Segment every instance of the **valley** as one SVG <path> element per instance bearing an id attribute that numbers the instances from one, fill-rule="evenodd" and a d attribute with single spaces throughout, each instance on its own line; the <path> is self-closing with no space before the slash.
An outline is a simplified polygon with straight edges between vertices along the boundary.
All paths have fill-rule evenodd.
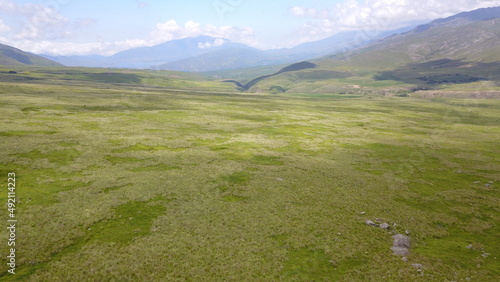
<path id="1" fill-rule="evenodd" d="M 2 113 L 0 174 L 16 172 L 18 200 L 18 267 L 15 278 L 27 281 L 54 280 L 79 280 L 103 278 L 138 280 L 245 279 L 252 276 L 257 280 L 362 280 L 383 276 L 399 280 L 490 280 L 498 275 L 498 197 L 496 192 L 500 165 L 498 156 L 500 104 L 498 100 L 456 99 L 422 99 L 359 94 L 262 94 L 237 92 L 231 84 L 205 80 L 185 74 L 170 81 L 178 73 L 133 71 L 111 73 L 96 69 L 37 68 L 22 73 L 21 68 L 16 79 L 2 70 L 0 86 Z M 393 234 L 407 232 L 411 240 L 410 254 L 405 261 L 390 250 Z M 380 220 L 390 225 L 389 231 L 366 225 L 367 220 Z M 4 264 L 1 280 L 12 280 Z"/>
<path id="2" fill-rule="evenodd" d="M 500 277 L 499 244 L 500 199 L 497 193 L 500 181 L 500 52 L 499 7 L 469 12 L 438 20 L 339 52 L 330 39 L 289 50 L 316 50 L 315 57 L 258 65 L 243 54 L 269 59 L 259 51 L 226 41 L 232 47 L 246 49 L 242 54 L 222 48 L 210 54 L 199 51 L 199 37 L 164 43 L 153 48 L 156 53 L 177 60 L 165 63 L 135 48 L 115 55 L 114 67 L 68 67 L 44 57 L 0 44 L 0 176 L 5 189 L 0 198 L 4 204 L 1 252 L 9 263 L 0 263 L 0 281 L 437 281 L 495 281 Z M 140 67 L 154 61 L 158 69 L 120 68 L 123 57 Z M 88 58 L 62 58 L 87 63 L 94 59 Z M 161 70 L 166 64 L 186 71 Z M 350 39 L 354 35 L 346 33 L 334 37 Z M 12 191 L 11 176 L 15 175 L 15 197 Z M 7 228 L 15 217 L 15 228 Z M 15 244 L 9 245 L 7 240 L 14 237 Z M 227 62 L 218 60 L 227 53 Z M 217 38 L 201 37 L 208 42 Z"/>

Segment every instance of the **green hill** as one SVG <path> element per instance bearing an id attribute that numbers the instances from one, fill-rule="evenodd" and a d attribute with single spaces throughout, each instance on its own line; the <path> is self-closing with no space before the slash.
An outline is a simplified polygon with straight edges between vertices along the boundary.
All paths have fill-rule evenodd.
<path id="1" fill-rule="evenodd" d="M 470 89 L 487 89 L 500 90 L 500 16 L 486 20 L 476 20 L 477 17 L 470 17 L 467 12 L 445 19 L 441 19 L 416 28 L 409 32 L 392 36 L 363 48 L 326 57 L 313 61 L 317 66 L 313 69 L 309 69 L 272 76 L 255 84 L 249 91 L 269 91 L 278 88 L 290 93 L 363 93 L 375 91 L 379 93 L 400 92 L 423 90 L 462 90 L 465 84 Z M 499 9 L 482 9 L 486 14 L 491 15 L 488 11 L 498 13 Z"/>
<path id="2" fill-rule="evenodd" d="M 62 66 L 62 65 L 51 60 L 32 54 L 23 51 L 13 47 L 6 45 L 0 44 L 0 65 L 13 66 L 27 65 L 42 66 Z"/>
<path id="3" fill-rule="evenodd" d="M 277 72 L 269 75 L 264 75 L 256 78 L 245 84 L 243 84 L 240 82 L 233 80 L 226 80 L 223 82 L 230 82 L 235 84 L 239 87 L 245 90 L 249 89 L 254 85 L 261 81 L 266 79 L 283 73 L 296 71 L 313 68 L 317 65 L 314 64 L 306 61 L 302 62 L 301 62 L 290 65 L 283 68 Z M 281 92 L 285 90 L 279 87 L 276 87 L 271 90 Z"/>
<path id="4" fill-rule="evenodd" d="M 432 27 L 425 31 L 421 32 L 416 29 L 408 33 L 403 34 L 390 37 L 376 44 L 361 50 L 356 54 L 348 58 L 350 65 L 369 66 L 381 68 L 390 68 L 403 65 L 421 62 L 443 59 L 445 58 L 455 60 L 491 62 L 496 62 L 500 61 L 500 29 L 498 26 L 500 23 L 500 18 L 485 21 L 469 23 L 462 19 L 458 19 Z M 333 60 L 339 57 L 334 55 Z"/>

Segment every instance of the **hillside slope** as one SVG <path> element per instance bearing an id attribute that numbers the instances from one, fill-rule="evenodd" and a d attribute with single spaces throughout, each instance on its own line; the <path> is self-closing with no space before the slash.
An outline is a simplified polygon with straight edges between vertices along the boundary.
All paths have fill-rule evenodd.
<path id="1" fill-rule="evenodd" d="M 383 67 L 392 67 L 410 63 L 421 62 L 446 58 L 456 60 L 496 62 L 500 60 L 500 44 L 500 18 L 471 23 L 461 18 L 458 18 L 451 21 L 435 25 L 423 31 L 418 28 L 410 32 L 403 34 L 390 37 L 371 46 L 361 50 L 348 58 L 349 64 L 358 65 Z M 338 56 L 333 56 L 332 59 L 338 59 Z"/>
<path id="2" fill-rule="evenodd" d="M 62 65 L 51 60 L 44 58 L 40 56 L 28 53 L 21 50 L 4 44 L 0 44 L 0 65 L 11 66 L 29 65 L 42 66 L 62 66 Z"/>
<path id="3" fill-rule="evenodd" d="M 435 21 L 418 27 L 406 33 L 392 36 L 363 48 L 351 52 L 338 54 L 313 61 L 318 66 L 313 70 L 304 70 L 294 73 L 286 73 L 266 79 L 256 84 L 251 91 L 265 91 L 279 86 L 289 92 L 323 93 L 328 92 L 361 92 L 361 90 L 399 91 L 410 91 L 447 88 L 454 89 L 462 88 L 466 84 L 473 88 L 481 88 L 495 89 L 500 86 L 500 8 L 478 10 Z"/>

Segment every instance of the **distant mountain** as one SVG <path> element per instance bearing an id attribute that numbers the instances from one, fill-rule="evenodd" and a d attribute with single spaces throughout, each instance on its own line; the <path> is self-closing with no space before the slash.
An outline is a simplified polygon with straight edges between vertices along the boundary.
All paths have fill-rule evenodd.
<path id="1" fill-rule="evenodd" d="M 410 31 L 402 34 L 391 36 L 367 47 L 354 52 L 348 59 L 350 64 L 376 65 L 380 68 L 397 66 L 412 63 L 443 59 L 447 59 L 471 61 L 500 61 L 500 35 L 500 8 L 487 8 L 459 14 L 448 18 L 436 20 L 426 25 L 421 25 Z M 338 58 L 336 55 L 329 58 Z"/>
<path id="2" fill-rule="evenodd" d="M 302 44 L 292 48 L 267 50 L 265 51 L 247 46 L 242 46 L 235 48 L 228 48 L 214 51 L 200 55 L 160 65 L 158 68 L 164 70 L 186 71 L 193 72 L 202 72 L 223 70 L 248 68 L 291 63 L 304 60 L 312 59 L 331 54 L 343 50 L 347 50 L 367 44 L 377 39 L 383 38 L 390 34 L 399 33 L 407 31 L 412 28 L 408 27 L 402 29 L 387 31 L 343 32 L 327 38 L 318 41 Z"/>
<path id="3" fill-rule="evenodd" d="M 448 18 L 436 20 L 427 24 L 419 26 L 403 34 L 396 34 L 347 53 L 333 55 L 312 61 L 317 66 L 312 70 L 301 70 L 293 73 L 283 73 L 258 82 L 251 91 L 269 90 L 273 87 L 280 87 L 287 91 L 330 91 L 333 80 L 343 77 L 355 77 L 372 73 L 376 74 L 372 78 L 366 77 L 365 82 L 377 85 L 381 81 L 391 81 L 413 85 L 415 89 L 434 87 L 440 85 L 459 83 L 466 83 L 487 80 L 500 86 L 500 7 L 477 10 L 458 14 Z"/>
<path id="4" fill-rule="evenodd" d="M 44 58 L 40 56 L 25 52 L 19 49 L 6 45 L 0 44 L 0 65 L 4 65 L 15 66 L 24 65 L 47 66 L 60 66 L 62 65 L 51 60 Z"/>
<path id="5" fill-rule="evenodd" d="M 483 21 L 499 17 L 500 13 L 500 7 L 494 7 L 490 8 L 483 8 L 472 11 L 459 13 L 459 14 L 446 18 L 438 19 L 431 22 L 431 23 L 418 26 L 413 32 L 421 32 L 426 30 L 436 25 L 447 23 L 455 21 L 457 23 L 460 22 L 470 22 Z M 456 21 L 457 19 L 460 21 Z"/>
<path id="6" fill-rule="evenodd" d="M 141 69 L 155 68 L 159 65 L 212 52 L 233 48 L 247 48 L 248 46 L 239 43 L 235 43 L 223 38 L 216 38 L 208 36 L 200 36 L 193 38 L 187 38 L 165 42 L 165 43 L 149 47 L 142 47 L 129 49 L 110 56 L 99 56 L 95 55 L 87 56 L 56 56 L 44 55 L 45 57 L 50 58 L 69 66 L 101 67 L 124 68 L 143 68 Z"/>
<path id="7" fill-rule="evenodd" d="M 240 68 L 248 66 L 257 66 L 264 62 L 267 62 L 269 58 L 266 52 L 254 48 L 246 47 L 241 47 L 239 48 L 231 48 L 215 51 L 208 53 L 160 65 L 158 69 L 166 70 L 198 72 Z"/>
<path id="8" fill-rule="evenodd" d="M 207 53 L 217 51 L 233 48 L 246 48 L 246 45 L 232 42 L 226 39 L 210 37 L 208 36 L 200 36 L 193 38 L 188 38 L 170 41 L 162 44 L 150 47 L 143 47 L 126 50 L 109 57 L 105 61 L 107 66 L 114 67 L 148 68 L 148 67 L 160 65 L 165 63 L 179 60 Z"/>
<path id="9" fill-rule="evenodd" d="M 311 58 L 316 58 L 359 47 L 380 39 L 384 38 L 390 35 L 403 33 L 412 29 L 417 25 L 412 25 L 398 29 L 386 31 L 368 30 L 359 31 L 341 32 L 321 40 L 305 43 L 292 48 L 272 50 L 271 52 L 294 55 L 292 54 L 306 54 Z"/>
<path id="10" fill-rule="evenodd" d="M 102 65 L 104 60 L 108 57 L 99 55 L 73 56 L 61 56 L 43 55 L 39 55 L 46 58 L 57 62 L 66 66 L 79 67 L 97 67 Z"/>
<path id="11" fill-rule="evenodd" d="M 297 61 L 304 57 L 309 58 L 310 56 L 306 54 L 298 55 L 291 55 L 286 53 L 282 54 L 272 51 L 263 51 L 255 48 L 247 47 L 245 48 L 231 48 L 212 52 L 198 56 L 161 65 L 159 68 L 165 70 L 185 71 L 194 72 L 202 72 L 237 69 L 285 64 Z"/>
<path id="12" fill-rule="evenodd" d="M 340 51 L 364 45 L 374 40 L 382 38 L 389 34 L 398 33 L 409 29 L 398 30 L 385 32 L 371 31 L 362 33 L 358 32 L 344 32 L 318 41 L 302 44 L 292 48 L 268 50 L 260 50 L 243 44 L 231 42 L 227 39 L 202 36 L 170 41 L 154 46 L 129 49 L 108 57 L 96 55 L 84 56 L 58 56 L 42 55 L 45 57 L 68 66 L 99 67 L 134 68 L 149 68 L 192 72 L 205 71 L 211 71 L 255 67 L 282 64 L 287 64 L 319 57 Z"/>

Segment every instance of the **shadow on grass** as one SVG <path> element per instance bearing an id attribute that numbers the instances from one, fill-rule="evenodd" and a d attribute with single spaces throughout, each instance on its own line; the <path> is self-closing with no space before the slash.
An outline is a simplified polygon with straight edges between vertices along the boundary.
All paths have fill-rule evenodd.
<path id="1" fill-rule="evenodd" d="M 107 73 L 91 73 L 85 74 L 85 78 L 89 80 L 94 81 L 106 83 L 125 83 L 140 84 L 141 82 L 140 76 L 135 74 L 127 73 L 118 73 L 111 72 Z"/>
<path id="2" fill-rule="evenodd" d="M 496 86 L 500 86 L 500 62 L 489 63 L 475 62 L 468 62 L 461 60 L 441 59 L 426 62 L 409 64 L 405 67 L 394 70 L 381 72 L 373 78 L 378 81 L 384 81 L 391 80 L 415 85 L 417 90 L 426 90 L 434 87 L 438 85 L 464 84 L 481 81 L 490 81 L 494 82 Z"/>

